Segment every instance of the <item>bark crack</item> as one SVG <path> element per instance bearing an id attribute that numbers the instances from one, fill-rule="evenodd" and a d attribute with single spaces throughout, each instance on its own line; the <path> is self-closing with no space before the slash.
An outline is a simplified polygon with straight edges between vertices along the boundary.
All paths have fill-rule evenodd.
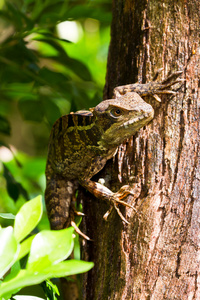
<path id="1" fill-rule="evenodd" d="M 174 178 L 172 186 L 172 192 L 173 190 L 174 189 L 178 174 L 178 170 L 179 164 L 181 158 L 181 154 L 183 149 L 183 144 L 185 133 L 185 125 L 184 112 L 185 111 L 181 110 L 180 117 L 180 135 L 178 149 L 178 154 L 177 158 L 176 163 Z"/>

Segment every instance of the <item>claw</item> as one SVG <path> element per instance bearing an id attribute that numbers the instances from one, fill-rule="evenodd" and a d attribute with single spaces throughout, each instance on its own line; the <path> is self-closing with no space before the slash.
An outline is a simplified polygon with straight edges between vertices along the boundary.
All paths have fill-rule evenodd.
<path id="1" fill-rule="evenodd" d="M 79 211 L 75 211 L 75 213 L 74 211 L 75 215 L 80 216 L 85 216 L 85 214 Z"/>
<path id="2" fill-rule="evenodd" d="M 165 89 L 170 87 L 176 84 L 177 83 L 182 83 L 186 81 L 186 79 L 180 79 L 182 78 L 178 79 L 170 83 L 166 84 L 162 84 L 162 88 L 161 86 L 160 89 Z"/>
<path id="3" fill-rule="evenodd" d="M 159 102 L 161 102 L 161 100 L 159 96 L 155 94 L 152 95 L 155 100 Z"/>
<path id="4" fill-rule="evenodd" d="M 119 204 L 121 204 L 130 208 L 134 209 L 134 207 L 125 202 L 121 200 L 116 198 L 116 199 L 112 201 L 115 202 Z"/>
<path id="5" fill-rule="evenodd" d="M 136 208 L 127 203 L 121 200 L 117 199 L 115 199 L 114 201 L 113 199 L 113 204 L 116 209 L 115 205 L 116 206 L 118 204 L 123 204 L 121 205 L 126 206 L 132 209 L 137 213 L 137 210 L 135 209 Z"/>
<path id="6" fill-rule="evenodd" d="M 80 230 L 74 221 L 71 221 L 71 225 L 74 229 L 76 233 L 77 233 L 84 238 L 84 239 L 92 241 L 91 240 L 91 239 Z"/>
<path id="7" fill-rule="evenodd" d="M 122 214 L 118 207 L 117 207 L 116 203 L 113 203 L 113 207 L 112 205 L 109 210 L 104 214 L 103 218 L 107 221 L 107 219 L 113 209 L 114 207 L 115 209 L 122 220 L 123 221 L 127 224 L 130 224 L 125 218 Z"/>
<path id="8" fill-rule="evenodd" d="M 182 71 L 177 71 L 169 76 L 160 83 L 160 85 L 158 82 L 158 86 L 154 93 L 152 93 L 152 96 L 159 102 L 161 102 L 161 100 L 159 96 L 158 95 L 166 94 L 171 95 L 176 95 L 177 92 L 169 89 L 170 88 L 174 85 L 178 83 L 182 83 L 186 81 L 186 80 L 181 78 L 177 78 L 179 76 L 184 72 Z M 176 77 L 177 79 L 171 82 L 171 80 Z"/>
<path id="9" fill-rule="evenodd" d="M 109 210 L 104 214 L 103 218 L 107 221 L 107 219 L 113 209 L 114 207 L 115 209 L 122 220 L 123 221 L 127 224 L 130 224 L 125 218 L 122 214 L 121 212 L 115 203 L 113 205 L 115 206 L 111 206 Z"/>
<path id="10" fill-rule="evenodd" d="M 177 71 L 171 74 L 166 78 L 162 81 L 162 84 L 166 84 L 170 82 L 173 78 L 176 78 L 180 76 L 183 72 L 184 71 Z"/>
<path id="11" fill-rule="evenodd" d="M 103 217 L 106 222 L 107 220 L 107 219 L 113 209 L 113 207 L 112 205 L 106 213 L 105 213 Z"/>
<path id="12" fill-rule="evenodd" d="M 169 90 L 158 90 L 157 89 L 156 94 L 171 94 L 175 95 L 177 93 L 175 91 Z M 163 88 L 165 88 L 164 86 Z"/>
<path id="13" fill-rule="evenodd" d="M 157 81 L 156 80 L 163 69 L 164 68 L 161 68 L 157 70 L 155 75 L 153 79 L 153 81 Z"/>
<path id="14" fill-rule="evenodd" d="M 118 207 L 117 207 L 116 203 L 114 203 L 114 207 L 120 217 L 126 224 L 130 224 L 125 218 L 122 214 Z"/>

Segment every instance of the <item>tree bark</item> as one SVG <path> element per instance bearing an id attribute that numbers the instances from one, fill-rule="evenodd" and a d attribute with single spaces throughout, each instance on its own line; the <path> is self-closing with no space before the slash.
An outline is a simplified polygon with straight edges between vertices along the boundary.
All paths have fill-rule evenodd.
<path id="1" fill-rule="evenodd" d="M 139 187 L 139 193 L 136 200 L 129 195 L 127 202 L 135 206 L 137 213 L 133 210 L 121 208 L 130 224 L 125 226 L 114 211 L 105 223 L 103 216 L 109 206 L 102 201 L 92 198 L 90 194 L 83 191 L 83 202 L 85 217 L 83 230 L 93 241 L 88 242 L 84 241 L 83 250 L 83 258 L 94 262 L 95 266 L 89 273 L 84 276 L 84 289 L 82 299 L 92 300 L 99 299 L 171 299 L 200 299 L 200 224 L 199 220 L 200 210 L 200 190 L 199 186 L 200 174 L 200 126 L 199 93 L 200 61 L 199 48 L 200 9 L 198 0 L 166 0 L 162 1 L 150 0 L 113 0 L 113 18 L 111 30 L 111 42 L 109 52 L 106 84 L 104 92 L 104 99 L 111 98 L 113 87 L 138 81 L 142 83 L 151 81 L 158 69 L 162 67 L 161 80 L 169 73 L 179 70 L 183 70 L 183 76 L 186 80 L 175 96 L 163 96 L 161 105 L 155 107 L 155 117 L 153 121 L 129 141 L 120 146 L 114 161 L 110 160 L 104 169 L 94 180 L 103 177 L 108 187 L 115 191 L 121 186 L 128 183 L 132 185 L 136 183 Z M 146 100 L 155 106 L 153 100 L 148 98 Z"/>

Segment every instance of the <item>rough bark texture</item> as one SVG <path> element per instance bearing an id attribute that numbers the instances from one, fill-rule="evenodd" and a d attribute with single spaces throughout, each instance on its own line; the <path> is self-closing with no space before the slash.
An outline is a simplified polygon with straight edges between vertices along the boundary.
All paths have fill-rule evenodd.
<path id="1" fill-rule="evenodd" d="M 91 198 L 90 194 L 83 191 L 85 219 L 83 231 L 94 241 L 88 242 L 84 241 L 83 250 L 83 258 L 95 262 L 95 266 L 84 278 L 84 289 L 82 299 L 92 300 L 99 299 L 171 299 L 200 299 L 200 190 L 199 186 L 200 174 L 200 118 L 199 87 L 200 65 L 199 47 L 200 9 L 198 0 L 161 1 L 153 0 L 113 0 L 113 17 L 106 84 L 103 98 L 111 98 L 113 87 L 138 81 L 142 82 L 151 81 L 157 69 L 162 68 L 161 79 L 169 73 L 178 70 L 184 70 L 183 76 L 186 80 L 176 97 L 163 97 L 161 106 L 156 108 L 156 113 L 153 122 L 139 132 L 133 139 L 121 146 L 114 162 L 111 160 L 95 180 L 102 177 L 106 178 L 108 186 L 114 191 L 118 189 L 120 185 L 139 183 L 140 193 L 136 201 L 129 197 L 128 201 L 134 204 L 138 214 L 132 210 L 122 208 L 123 213 L 129 221 L 131 225 L 124 225 L 117 214 L 113 212 L 106 223 L 102 217 L 109 207 L 102 201 Z M 153 105 L 152 99 L 146 99 Z"/>

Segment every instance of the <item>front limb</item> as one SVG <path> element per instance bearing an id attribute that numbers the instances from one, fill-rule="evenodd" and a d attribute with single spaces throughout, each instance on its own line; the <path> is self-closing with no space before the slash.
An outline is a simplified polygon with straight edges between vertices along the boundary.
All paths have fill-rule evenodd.
<path id="1" fill-rule="evenodd" d="M 118 192 L 114 193 L 109 189 L 103 185 L 99 183 L 92 181 L 89 179 L 85 180 L 80 180 L 79 183 L 98 199 L 102 199 L 108 201 L 111 206 L 111 207 L 106 213 L 104 216 L 104 219 L 107 219 L 108 216 L 114 207 L 120 217 L 125 223 L 129 224 L 129 223 L 124 217 L 118 207 L 119 204 L 126 206 L 135 210 L 135 208 L 129 204 L 122 200 L 123 199 L 127 197 L 128 195 L 132 195 L 135 196 L 135 194 L 133 190 L 127 185 L 122 186 Z"/>
<path id="2" fill-rule="evenodd" d="M 133 84 L 128 84 L 123 86 L 119 86 L 114 89 L 114 98 L 119 97 L 127 93 L 128 92 L 134 92 L 138 93 L 141 97 L 146 96 L 153 96 L 158 102 L 162 102 L 159 96 L 157 95 L 168 94 L 174 95 L 176 92 L 170 89 L 171 87 L 177 83 L 182 83 L 186 80 L 185 79 L 177 78 L 184 72 L 180 71 L 178 71 L 173 73 L 166 78 L 161 82 L 157 82 L 153 81 L 148 83 L 142 84 L 137 83 Z"/>

